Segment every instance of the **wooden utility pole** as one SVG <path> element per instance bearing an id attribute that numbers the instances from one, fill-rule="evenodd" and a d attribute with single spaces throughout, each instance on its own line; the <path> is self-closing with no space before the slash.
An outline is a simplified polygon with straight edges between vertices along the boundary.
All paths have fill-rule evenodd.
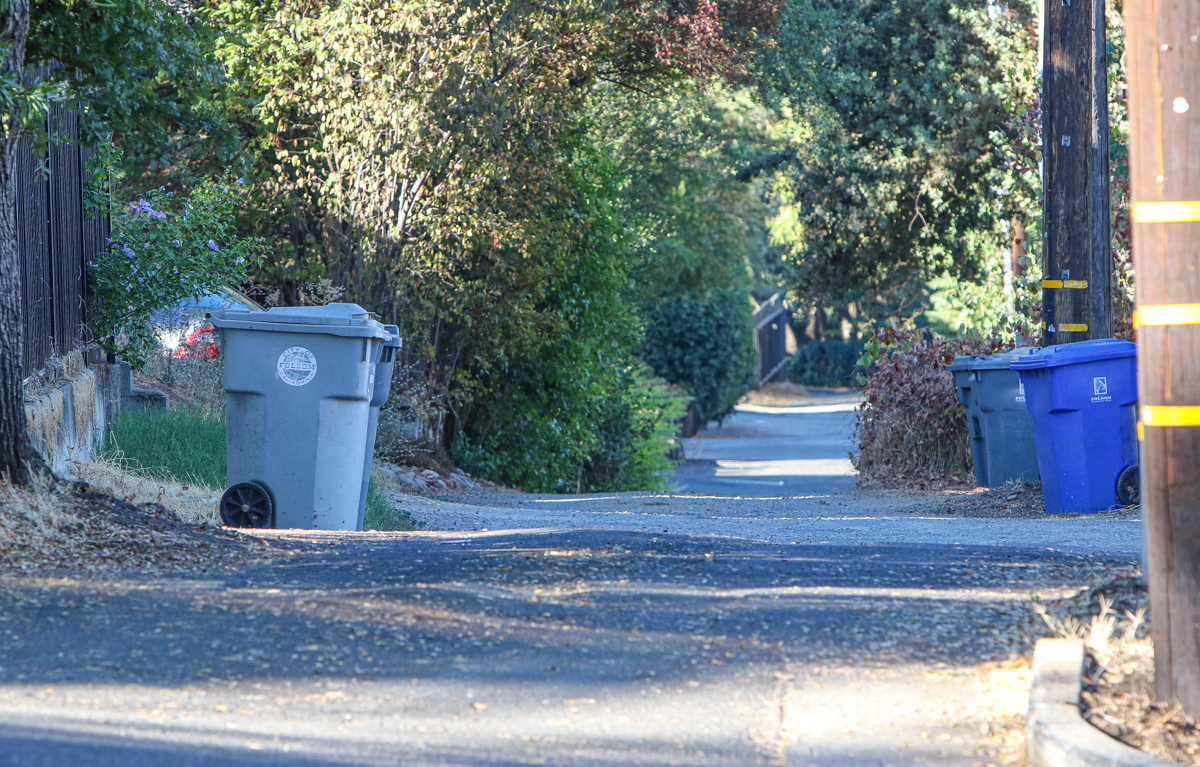
<path id="1" fill-rule="evenodd" d="M 1105 0 L 1044 0 L 1043 112 L 1044 216 L 1046 278 L 1043 284 L 1043 312 L 1045 345 L 1111 337 L 1112 323 L 1111 292 L 1111 260 Z"/>
<path id="2" fill-rule="evenodd" d="M 1143 0 L 1125 4 L 1127 27 L 1128 106 L 1131 124 L 1130 159 L 1134 258 L 1136 266 L 1139 388 L 1142 441 L 1142 499 L 1145 516 L 1157 698 L 1180 703 L 1188 715 L 1200 718 L 1200 2 L 1196 0 Z"/>

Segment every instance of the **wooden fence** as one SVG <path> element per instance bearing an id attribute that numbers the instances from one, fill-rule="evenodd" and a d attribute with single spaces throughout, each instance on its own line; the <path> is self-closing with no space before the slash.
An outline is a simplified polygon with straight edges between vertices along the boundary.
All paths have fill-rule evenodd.
<path id="1" fill-rule="evenodd" d="M 28 379 L 41 370 L 52 356 L 60 355 L 79 347 L 85 339 L 86 303 L 87 298 L 86 265 L 90 258 L 105 249 L 109 222 L 103 217 L 84 215 L 85 166 L 91 153 L 79 143 L 78 114 L 56 105 L 52 108 L 48 125 L 52 139 L 48 151 L 36 153 L 28 141 L 19 148 L 16 205 L 18 253 L 21 266 L 24 324 L 23 376 Z"/>
<path id="2" fill-rule="evenodd" d="M 789 316 L 780 295 L 776 294 L 766 301 L 754 312 L 755 328 L 754 344 L 756 355 L 755 369 L 756 385 L 760 387 L 769 381 L 786 379 L 789 356 L 787 350 L 787 331 Z"/>

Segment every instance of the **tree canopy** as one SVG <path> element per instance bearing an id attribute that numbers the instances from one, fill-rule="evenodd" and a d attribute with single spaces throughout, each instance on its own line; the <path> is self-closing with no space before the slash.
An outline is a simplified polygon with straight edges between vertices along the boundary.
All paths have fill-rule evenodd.
<path id="1" fill-rule="evenodd" d="M 1036 207 L 1037 185 L 1016 154 L 1010 121 L 1017 110 L 1036 99 L 1036 53 L 1035 8 L 1026 2 L 980 5 L 959 0 L 887 0 L 814 2 L 791 2 L 781 17 L 775 46 L 764 53 L 761 85 L 765 99 L 800 112 L 811 135 L 797 152 L 780 163 L 788 180 L 781 190 L 785 213 L 777 223 L 775 237 L 788 248 L 795 294 L 799 301 L 840 303 L 862 300 L 866 311 L 885 316 L 919 295 L 922 281 L 945 275 L 972 282 L 983 277 L 983 260 L 1003 244 L 1002 224 L 1015 215 L 1027 216 Z"/>
<path id="2" fill-rule="evenodd" d="M 937 289 L 996 279 L 989 257 L 1003 242 L 1003 221 L 1032 211 L 1037 192 L 1023 107 L 1036 99 L 1034 38 L 1029 3 L 972 5 L 960 0 L 794 0 L 788 3 L 742 0 L 509 0 L 219 0 L 191 5 L 161 0 L 34 0 L 26 62 L 10 61 L 10 101 L 25 103 L 25 129 L 37 131 L 38 111 L 60 97 L 82 112 L 86 140 L 113 143 L 125 160 L 116 193 L 178 201 L 222 177 L 246 182 L 237 208 L 223 209 L 223 226 L 265 254 L 250 275 L 286 303 L 304 300 L 306 284 L 322 278 L 402 328 L 411 364 L 449 415 L 454 457 L 474 470 L 533 490 L 651 484 L 650 460 L 682 396 L 654 373 L 699 399 L 708 418 L 724 416 L 749 384 L 751 295 L 785 290 L 796 309 L 857 302 L 871 318 L 902 315 Z M 98 258 L 97 286 L 132 286 L 132 261 Z M 966 317 L 974 308 L 954 299 L 937 304 L 945 316 Z M 47 69 L 39 84 L 15 86 L 27 66 Z"/>

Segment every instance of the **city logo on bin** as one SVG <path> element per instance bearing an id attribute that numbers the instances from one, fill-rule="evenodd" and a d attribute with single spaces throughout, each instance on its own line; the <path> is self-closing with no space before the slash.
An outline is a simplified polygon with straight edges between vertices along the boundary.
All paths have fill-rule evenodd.
<path id="1" fill-rule="evenodd" d="M 1015 399 L 1015 402 L 1022 403 L 1026 402 L 1026 397 L 1023 381 L 1018 380 L 1019 388 L 1018 393 Z"/>
<path id="2" fill-rule="evenodd" d="M 314 355 L 308 349 L 301 347 L 292 347 L 285 350 L 280 356 L 277 363 L 277 369 L 278 375 L 284 383 L 293 386 L 302 386 L 308 383 L 314 378 L 317 368 L 317 363 Z"/>
<path id="3" fill-rule="evenodd" d="M 1098 402 L 1111 401 L 1111 396 L 1108 395 L 1108 386 L 1106 377 L 1093 377 L 1093 391 L 1092 402 Z"/>

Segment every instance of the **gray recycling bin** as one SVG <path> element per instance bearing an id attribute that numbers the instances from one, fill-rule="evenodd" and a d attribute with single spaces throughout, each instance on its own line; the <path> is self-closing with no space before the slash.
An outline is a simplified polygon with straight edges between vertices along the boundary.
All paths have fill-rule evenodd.
<path id="1" fill-rule="evenodd" d="M 282 307 L 263 312 L 220 310 L 209 314 L 224 356 L 228 487 L 220 502 L 224 522 L 235 526 L 348 530 L 359 530 L 359 512 L 376 367 L 385 342 L 392 338 L 387 328 L 359 305 L 336 303 L 321 307 Z"/>
<path id="2" fill-rule="evenodd" d="M 1040 477 L 1032 419 L 1027 409 L 1024 389 L 1018 372 L 1010 370 L 1011 364 L 1019 358 L 1035 352 L 1037 348 L 1024 347 L 989 355 L 958 356 L 947 368 L 954 376 L 960 401 L 966 408 L 977 486 L 995 487 L 1011 480 L 1033 481 Z"/>
<path id="3" fill-rule="evenodd" d="M 399 327 L 388 324 L 387 329 L 391 337 L 385 343 L 374 376 L 373 393 L 370 404 L 365 457 L 356 529 L 361 530 L 363 525 L 372 466 L 374 447 L 376 441 L 380 409 L 386 402 L 390 393 L 392 376 L 397 350 L 402 347 L 402 340 L 399 335 Z"/>

